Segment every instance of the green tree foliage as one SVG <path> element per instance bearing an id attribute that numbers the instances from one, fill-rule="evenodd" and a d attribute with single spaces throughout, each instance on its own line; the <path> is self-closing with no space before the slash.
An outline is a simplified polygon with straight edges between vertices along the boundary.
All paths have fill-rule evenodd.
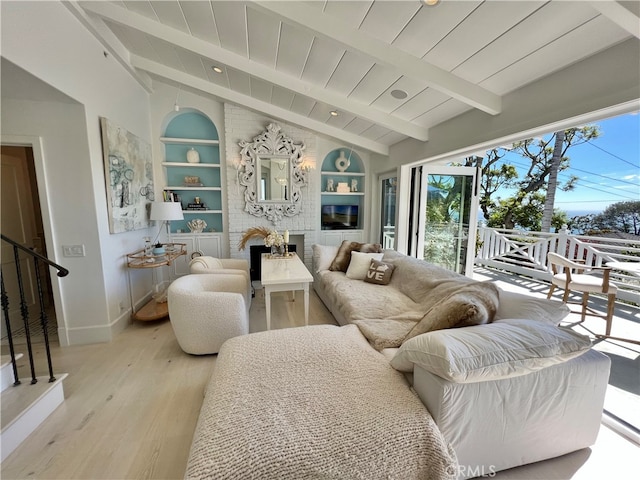
<path id="1" fill-rule="evenodd" d="M 566 223 L 571 231 L 575 231 L 579 234 L 588 234 L 592 232 L 596 229 L 594 222 L 595 214 L 586 214 L 588 215 L 574 216 Z"/>
<path id="2" fill-rule="evenodd" d="M 513 144 L 509 147 L 501 147 L 488 151 L 485 158 L 471 157 L 466 159 L 465 166 L 481 166 L 482 172 L 480 205 L 485 218 L 492 225 L 497 227 L 535 229 L 539 231 L 541 226 L 541 217 L 544 206 L 550 174 L 553 168 L 553 157 L 556 134 L 546 139 L 529 139 Z M 570 148 L 598 137 L 601 134 L 597 125 L 589 125 L 564 130 L 564 140 L 557 172 L 562 172 L 570 168 L 570 157 L 566 154 Z M 527 165 L 524 175 L 518 176 L 516 168 L 508 163 L 504 163 L 503 159 L 507 152 L 519 154 Z M 577 177 L 571 176 L 567 181 L 558 183 L 558 188 L 564 191 L 569 191 L 576 187 Z M 497 191 L 502 188 L 516 189 L 514 194 L 504 199 L 496 196 Z M 552 225 L 558 229 L 557 222 L 552 219 Z M 554 208 L 554 218 L 558 214 Z M 540 222 L 536 219 L 540 216 Z"/>
<path id="3" fill-rule="evenodd" d="M 531 231 L 540 231 L 542 221 L 545 198 L 544 194 L 540 192 L 535 192 L 525 197 L 521 202 L 517 203 L 513 197 L 508 199 L 500 200 L 498 206 L 492 210 L 487 223 L 489 227 L 498 228 L 502 228 L 505 224 L 505 218 L 508 216 L 513 225 L 506 228 L 519 228 Z M 555 209 L 552 218 L 551 224 L 557 231 L 560 230 L 563 224 L 568 224 L 568 218 L 566 212 Z"/>
<path id="4" fill-rule="evenodd" d="M 468 166 L 481 167 L 481 173 L 480 197 L 479 204 L 485 218 L 488 219 L 496 203 L 493 199 L 498 190 L 502 188 L 513 188 L 518 178 L 518 173 L 516 168 L 512 165 L 506 163 L 498 164 L 504 156 L 504 152 L 499 149 L 494 149 L 487 152 L 485 157 L 471 157 L 467 159 L 466 164 Z"/>
<path id="5" fill-rule="evenodd" d="M 640 235 L 640 201 L 626 201 L 616 203 L 609 206 L 600 214 L 594 216 L 593 221 L 593 226 L 599 230 L 609 230 L 637 235 Z"/>

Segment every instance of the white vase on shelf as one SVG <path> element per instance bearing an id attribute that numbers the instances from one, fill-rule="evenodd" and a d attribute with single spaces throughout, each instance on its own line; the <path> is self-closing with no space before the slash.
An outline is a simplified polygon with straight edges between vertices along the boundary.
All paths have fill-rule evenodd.
<path id="1" fill-rule="evenodd" d="M 347 170 L 350 165 L 350 161 L 349 159 L 345 157 L 344 151 L 340 150 L 340 156 L 335 160 L 335 164 L 336 168 L 339 172 L 343 172 Z"/>
<path id="2" fill-rule="evenodd" d="M 191 149 L 187 151 L 187 162 L 190 163 L 199 163 L 200 161 L 199 152 L 192 147 Z"/>

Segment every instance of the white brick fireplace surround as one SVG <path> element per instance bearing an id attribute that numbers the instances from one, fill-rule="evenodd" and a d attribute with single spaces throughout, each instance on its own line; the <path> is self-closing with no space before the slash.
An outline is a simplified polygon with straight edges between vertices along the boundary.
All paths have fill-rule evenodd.
<path id="1" fill-rule="evenodd" d="M 284 217 L 276 226 L 264 217 L 256 217 L 245 212 L 244 187 L 239 186 L 237 172 L 234 166 L 240 161 L 240 148 L 238 144 L 240 140 L 250 141 L 265 130 L 268 124 L 275 123 L 281 126 L 281 131 L 296 142 L 302 142 L 305 146 L 302 157 L 306 164 L 317 165 L 317 152 L 316 137 L 313 133 L 234 105 L 225 103 L 225 133 L 227 180 L 227 202 L 230 257 L 249 259 L 249 248 L 239 252 L 237 246 L 243 232 L 250 227 L 263 226 L 283 232 L 289 230 L 292 243 L 296 242 L 298 254 L 307 266 L 311 268 L 311 246 L 318 241 L 319 193 L 318 168 L 311 169 L 308 174 L 308 183 L 302 190 L 301 213 L 294 217 Z M 252 240 L 249 244 L 262 244 L 261 240 Z"/>

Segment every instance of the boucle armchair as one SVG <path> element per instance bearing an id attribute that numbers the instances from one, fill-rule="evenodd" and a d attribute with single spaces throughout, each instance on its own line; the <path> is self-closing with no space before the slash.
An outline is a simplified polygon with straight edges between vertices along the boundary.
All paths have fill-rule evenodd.
<path id="1" fill-rule="evenodd" d="M 250 275 L 249 262 L 244 259 L 221 259 L 209 256 L 200 256 L 192 259 L 189 265 L 191 274 L 209 274 L 242 275 L 246 281 L 248 295 L 247 305 L 250 306 L 252 294 L 252 288 Z"/>
<path id="2" fill-rule="evenodd" d="M 170 321 L 180 347 L 187 353 L 198 355 L 217 353 L 224 342 L 233 337 L 249 333 L 249 308 L 250 296 L 247 291 L 247 282 L 243 275 L 213 274 L 188 274 L 173 281 L 168 290 L 168 306 Z"/>

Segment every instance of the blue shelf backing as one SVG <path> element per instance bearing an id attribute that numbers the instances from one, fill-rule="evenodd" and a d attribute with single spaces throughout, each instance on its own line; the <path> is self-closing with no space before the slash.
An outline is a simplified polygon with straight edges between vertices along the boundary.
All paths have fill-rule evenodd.
<path id="1" fill-rule="evenodd" d="M 167 185 L 170 187 L 178 186 L 183 187 L 185 182 L 185 177 L 199 177 L 199 181 L 203 184 L 202 187 L 221 187 L 220 169 L 216 168 L 191 168 L 186 166 L 184 167 L 166 167 L 166 173 Z"/>
<path id="2" fill-rule="evenodd" d="M 220 160 L 219 147 L 216 145 L 192 145 L 176 143 L 165 144 L 165 161 L 168 162 L 187 163 L 187 152 L 192 148 L 199 152 L 200 163 L 205 164 L 211 164 L 220 165 Z"/>
<path id="3" fill-rule="evenodd" d="M 211 120 L 204 115 L 198 112 L 187 112 L 177 116 L 168 123 L 164 137 L 185 138 L 207 140 L 219 140 L 218 132 Z"/>
<path id="4" fill-rule="evenodd" d="M 215 232 L 222 232 L 222 218 L 220 214 L 214 213 L 200 213 L 196 215 L 185 214 L 185 219 L 180 221 L 181 220 L 171 221 L 171 232 L 174 233 L 190 233 L 189 227 L 187 226 L 187 222 L 196 219 L 201 219 L 205 221 L 207 225 L 203 233 L 211 233 L 213 228 Z M 177 231 L 181 229 L 181 232 Z"/>
<path id="5" fill-rule="evenodd" d="M 178 196 L 183 209 L 184 220 L 171 222 L 171 233 L 190 233 L 187 222 L 197 219 L 202 219 L 208 224 L 203 233 L 223 232 L 222 197 L 222 187 L 220 166 L 221 162 L 219 145 L 213 144 L 200 144 L 192 141 L 203 140 L 219 140 L 218 132 L 212 121 L 200 112 L 188 111 L 175 116 L 167 126 L 163 136 L 170 140 L 164 143 L 165 153 L 164 168 L 166 175 L 166 186 L 173 194 Z M 196 202 L 196 197 L 206 206 L 206 210 L 213 210 L 217 212 L 206 212 L 198 210 L 187 210 L 188 204 Z M 187 158 L 187 152 L 193 148 L 199 153 L 199 163 L 188 163 Z M 197 181 L 192 177 L 198 177 L 198 186 L 188 186 L 185 177 L 191 177 L 191 183 Z M 172 166 L 172 162 L 181 165 Z M 207 190 L 212 187 L 218 190 Z"/>
<path id="6" fill-rule="evenodd" d="M 342 150 L 345 156 L 350 162 L 350 166 L 344 171 L 348 173 L 360 173 L 364 172 L 364 167 L 362 161 L 356 152 L 347 147 L 331 150 L 325 157 L 323 161 L 321 171 L 324 172 L 334 172 L 339 173 L 335 165 L 335 162 L 339 157 Z"/>

